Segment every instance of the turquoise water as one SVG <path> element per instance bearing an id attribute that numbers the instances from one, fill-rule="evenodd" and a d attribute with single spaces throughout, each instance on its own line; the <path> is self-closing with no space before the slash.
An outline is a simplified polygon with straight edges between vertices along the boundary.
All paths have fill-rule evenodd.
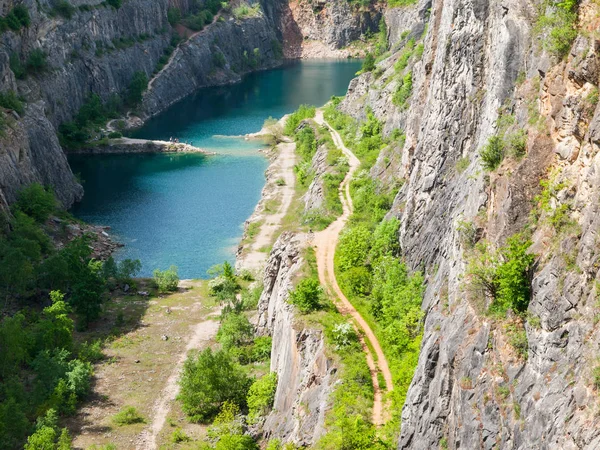
<path id="1" fill-rule="evenodd" d="M 278 118 L 293 111 L 301 104 L 323 105 L 332 95 L 343 95 L 361 63 L 357 61 L 296 61 L 279 69 L 251 74 L 237 85 L 205 89 L 175 105 L 159 116 L 149 121 L 135 136 L 150 139 L 168 140 L 170 136 L 219 153 L 214 156 L 195 155 L 73 155 L 68 158 L 74 172 L 79 174 L 84 182 L 85 196 L 72 210 L 74 216 L 91 223 L 110 226 L 112 234 L 125 245 L 115 256 L 119 259 L 132 258 L 142 260 L 143 275 L 150 275 L 153 269 L 177 265 L 182 278 L 204 277 L 208 268 L 225 260 L 233 262 L 245 221 L 250 215 L 259 199 L 268 162 L 259 151 L 264 145 L 256 141 L 246 141 L 236 136 L 259 131 L 265 119 L 270 116 Z"/>

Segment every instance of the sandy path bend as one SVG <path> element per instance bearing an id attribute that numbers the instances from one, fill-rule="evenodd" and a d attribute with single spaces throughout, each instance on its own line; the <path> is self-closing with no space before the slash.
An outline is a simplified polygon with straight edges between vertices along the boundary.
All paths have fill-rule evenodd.
<path id="1" fill-rule="evenodd" d="M 165 425 L 166 419 L 171 407 L 171 403 L 175 400 L 179 390 L 178 382 L 185 361 L 190 350 L 199 348 L 216 336 L 219 326 L 219 322 L 215 320 L 207 320 L 197 324 L 184 350 L 181 354 L 174 369 L 169 377 L 165 386 L 156 401 L 153 408 L 153 413 L 150 424 L 141 434 L 136 446 L 136 450 L 153 450 L 157 449 L 157 437 Z"/>
<path id="2" fill-rule="evenodd" d="M 341 314 L 351 316 L 362 331 L 377 355 L 377 362 L 375 362 L 370 349 L 361 337 L 361 343 L 367 358 L 367 362 L 370 370 L 374 389 L 373 422 L 377 427 L 384 424 L 388 416 L 384 406 L 382 390 L 378 378 L 378 373 L 381 372 L 384 378 L 388 393 L 393 389 L 392 375 L 386 359 L 378 340 L 368 324 L 345 296 L 339 286 L 335 275 L 334 256 L 339 236 L 353 210 L 353 204 L 350 192 L 350 182 L 353 175 L 360 165 L 358 158 L 345 146 L 341 137 L 324 119 L 323 112 L 318 110 L 315 118 L 316 122 L 327 127 L 331 133 L 335 145 L 343 151 L 349 161 L 350 169 L 340 186 L 339 194 L 343 207 L 343 214 L 326 229 L 315 234 L 313 244 L 316 248 L 316 253 L 319 276 L 321 284 L 333 289 L 333 293 L 337 296 L 336 307 Z"/>

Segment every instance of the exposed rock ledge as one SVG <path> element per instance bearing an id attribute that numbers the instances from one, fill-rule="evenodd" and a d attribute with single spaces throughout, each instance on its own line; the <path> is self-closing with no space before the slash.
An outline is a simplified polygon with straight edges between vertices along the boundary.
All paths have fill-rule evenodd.
<path id="1" fill-rule="evenodd" d="M 110 139 L 106 145 L 99 145 L 80 149 L 75 151 L 75 153 L 90 154 L 118 154 L 141 153 L 201 153 L 214 156 L 215 152 L 210 152 L 194 146 L 183 143 L 175 143 L 163 141 L 123 138 L 119 139 Z"/>
<path id="2" fill-rule="evenodd" d="M 305 327 L 295 323 L 294 307 L 286 301 L 293 286 L 292 280 L 301 268 L 303 260 L 301 250 L 306 243 L 303 236 L 288 232 L 284 232 L 275 243 L 266 266 L 264 277 L 264 290 L 259 301 L 258 334 L 272 336 L 274 343 L 271 356 L 271 371 L 276 372 L 278 376 L 278 383 L 272 411 L 266 418 L 262 426 L 262 433 L 264 438 L 279 438 L 284 442 L 304 446 L 309 446 L 315 443 L 324 432 L 325 414 L 328 408 L 328 399 L 336 380 L 336 369 L 332 361 L 327 355 L 322 331 Z"/>

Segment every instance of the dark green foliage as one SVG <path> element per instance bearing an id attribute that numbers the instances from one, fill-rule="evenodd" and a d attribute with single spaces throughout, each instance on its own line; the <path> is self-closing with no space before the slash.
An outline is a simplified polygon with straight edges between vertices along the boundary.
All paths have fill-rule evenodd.
<path id="1" fill-rule="evenodd" d="M 243 370 L 238 366 L 227 352 L 222 350 L 213 352 L 209 347 L 195 356 L 190 356 L 185 363 L 180 383 L 181 388 L 178 397 L 182 404 L 182 409 L 190 420 L 204 423 L 215 416 L 224 402 L 230 401 L 244 407 L 246 403 L 246 397 L 251 381 Z"/>
<path id="2" fill-rule="evenodd" d="M 21 211 L 36 220 L 36 222 L 41 223 L 45 222 L 53 211 L 58 207 L 57 203 L 53 193 L 44 189 L 39 183 L 33 183 L 19 192 L 16 207 Z"/>
<path id="3" fill-rule="evenodd" d="M 482 160 L 482 164 L 485 170 L 492 171 L 498 168 L 502 162 L 504 158 L 505 154 L 505 149 L 503 140 L 497 136 L 491 136 L 487 144 L 481 149 L 480 154 Z"/>
<path id="4" fill-rule="evenodd" d="M 126 102 L 129 106 L 133 107 L 140 103 L 142 99 L 143 92 L 147 89 L 148 83 L 148 78 L 144 72 L 135 72 L 129 86 L 127 93 Z"/>
<path id="5" fill-rule="evenodd" d="M 231 312 L 222 317 L 221 324 L 215 340 L 221 343 L 224 349 L 228 351 L 248 345 L 252 342 L 254 334 L 254 328 L 248 319 L 244 314 Z"/>
<path id="6" fill-rule="evenodd" d="M 24 5 L 17 5 L 4 17 L 0 16 L 0 33 L 10 29 L 14 31 L 18 31 L 22 28 L 30 26 L 30 18 L 28 10 Z"/>
<path id="7" fill-rule="evenodd" d="M 181 12 L 179 8 L 173 7 L 169 7 L 168 11 L 167 12 L 167 17 L 169 22 L 171 26 L 174 26 L 178 24 L 181 20 Z"/>
<path id="8" fill-rule="evenodd" d="M 26 6 L 22 4 L 21 4 L 14 7 L 11 12 L 18 20 L 18 21 L 22 27 L 27 27 L 29 26 L 31 22 L 29 14 L 29 12 Z"/>
<path id="9" fill-rule="evenodd" d="M 123 135 L 122 133 L 117 131 L 112 131 L 114 132 L 110 132 L 108 136 L 109 139 L 118 139 L 123 137 Z"/>
<path id="10" fill-rule="evenodd" d="M 17 79 L 24 79 L 26 75 L 26 71 L 22 64 L 22 63 L 18 54 L 13 51 L 10 55 L 9 65 L 12 71 Z"/>
<path id="11" fill-rule="evenodd" d="M 213 63 L 216 67 L 221 68 L 225 67 L 226 63 L 226 60 L 224 54 L 220 51 L 214 51 L 213 54 Z"/>
<path id="12" fill-rule="evenodd" d="M 38 48 L 31 51 L 27 59 L 26 68 L 28 73 L 37 74 L 43 73 L 47 68 L 48 66 L 46 53 L 41 49 Z"/>
<path id="13" fill-rule="evenodd" d="M 103 264 L 103 276 L 106 281 L 109 288 L 114 288 L 119 286 L 130 285 L 130 286 L 134 284 L 133 278 L 138 274 L 142 267 L 140 260 L 135 260 L 127 259 L 117 263 L 114 260 L 112 256 Z"/>
<path id="14" fill-rule="evenodd" d="M 53 8 L 53 12 L 60 15 L 66 19 L 71 19 L 77 9 L 71 5 L 67 0 L 59 0 Z"/>
<path id="15" fill-rule="evenodd" d="M 57 428 L 58 414 L 73 414 L 76 403 L 88 393 L 92 371 L 90 364 L 71 357 L 73 321 L 68 317 L 69 309 L 60 292 L 51 292 L 52 304 L 44 309 L 40 315 L 30 315 L 26 318 L 23 314 L 19 313 L 11 317 L 5 317 L 0 323 L 0 346 L 3 350 L 0 354 L 0 440 L 3 444 L 3 448 L 22 448 L 26 435 L 33 431 L 30 421 L 40 414 L 34 435 L 30 437 L 25 448 L 34 449 L 40 443 L 50 442 L 65 445 L 69 442 L 68 436 Z M 44 448 L 70 448 L 57 446 Z"/>
<path id="16" fill-rule="evenodd" d="M 107 4 L 116 9 L 119 9 L 122 5 L 122 0 L 106 0 Z"/>
<path id="17" fill-rule="evenodd" d="M 541 37 L 542 47 L 555 56 L 561 58 L 565 57 L 569 52 L 574 41 L 577 36 L 578 0 L 544 0 L 540 6 L 540 14 L 535 26 L 535 30 Z"/>
<path id="18" fill-rule="evenodd" d="M 296 129 L 299 125 L 302 120 L 316 117 L 315 116 L 316 110 L 315 106 L 304 105 L 300 105 L 297 111 L 296 111 L 289 116 L 286 122 L 284 129 L 284 134 L 289 136 L 293 135 Z"/>
<path id="19" fill-rule="evenodd" d="M 402 110 L 407 109 L 409 105 L 408 100 L 412 94 L 413 83 L 412 78 L 412 72 L 409 72 L 399 81 L 397 89 L 392 99 L 393 103 L 397 106 Z"/>
<path id="20" fill-rule="evenodd" d="M 309 313 L 316 310 L 324 308 L 323 291 L 317 278 L 305 278 L 299 282 L 294 291 L 290 292 L 289 301 L 299 309 L 302 313 Z"/>
<path id="21" fill-rule="evenodd" d="M 367 53 L 363 61 L 361 69 L 359 73 L 364 73 L 373 71 L 375 68 L 375 56 L 371 53 Z"/>
<path id="22" fill-rule="evenodd" d="M 17 96 L 14 91 L 11 90 L 0 94 L 0 106 L 7 109 L 11 109 L 15 111 L 20 115 L 22 115 L 24 111 L 23 103 Z"/>
<path id="23" fill-rule="evenodd" d="M 505 246 L 496 251 L 492 250 L 487 242 L 483 242 L 478 245 L 471 257 L 467 272 L 471 280 L 471 286 L 492 299 L 489 312 L 493 314 L 504 315 L 509 308 L 518 313 L 523 313 L 527 310 L 531 293 L 531 276 L 535 255 L 528 253 L 531 242 L 522 235 L 518 234 L 508 239 Z"/>
<path id="24" fill-rule="evenodd" d="M 160 293 L 165 293 L 172 292 L 176 291 L 179 283 L 179 278 L 176 266 L 171 266 L 168 270 L 162 271 L 159 269 L 154 270 L 153 275 L 154 282 L 157 288 Z"/>

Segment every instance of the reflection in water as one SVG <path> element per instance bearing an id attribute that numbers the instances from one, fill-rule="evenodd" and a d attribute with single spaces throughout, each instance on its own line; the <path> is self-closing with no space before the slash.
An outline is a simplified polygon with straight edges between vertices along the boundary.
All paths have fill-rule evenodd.
<path id="1" fill-rule="evenodd" d="M 265 143 L 230 137 L 258 131 L 268 116 L 280 117 L 295 110 L 302 103 L 319 105 L 325 103 L 331 95 L 342 95 L 361 63 L 354 61 L 306 61 L 289 65 L 284 68 L 250 75 L 237 85 L 201 90 L 195 95 L 175 105 L 163 114 L 150 121 L 136 133 L 136 137 L 168 140 L 171 136 L 220 153 L 215 156 L 192 154 L 166 155 L 74 155 L 69 158 L 74 172 L 81 175 L 86 193 L 82 202 L 73 209 L 74 215 L 88 222 L 112 226 L 112 231 L 125 246 L 117 255 L 118 259 L 139 258 L 143 265 L 143 275 L 150 275 L 154 268 L 176 264 L 183 278 L 203 277 L 209 267 L 224 260 L 232 261 L 241 235 L 243 222 L 248 218 L 259 198 L 267 162 L 258 151 Z"/>

